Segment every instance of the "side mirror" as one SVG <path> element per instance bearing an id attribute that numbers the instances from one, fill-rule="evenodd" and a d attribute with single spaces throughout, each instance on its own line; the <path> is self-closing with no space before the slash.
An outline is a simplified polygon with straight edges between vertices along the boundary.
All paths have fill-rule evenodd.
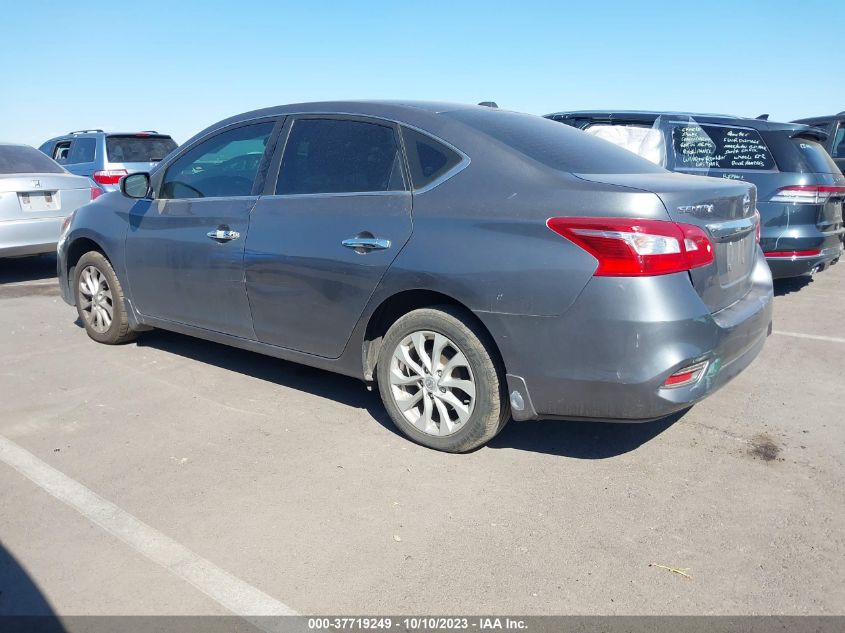
<path id="1" fill-rule="evenodd" d="M 140 199 L 148 197 L 150 186 L 150 175 L 145 172 L 138 172 L 123 177 L 120 181 L 120 191 L 127 197 L 135 199 Z"/>

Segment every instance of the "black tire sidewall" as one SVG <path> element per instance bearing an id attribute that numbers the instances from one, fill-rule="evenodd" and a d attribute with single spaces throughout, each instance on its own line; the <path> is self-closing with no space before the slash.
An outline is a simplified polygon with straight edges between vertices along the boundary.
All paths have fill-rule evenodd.
<path id="1" fill-rule="evenodd" d="M 402 433 L 418 444 L 446 452 L 465 452 L 481 446 L 494 436 L 503 427 L 509 413 L 503 387 L 503 373 L 500 369 L 496 353 L 482 335 L 455 311 L 445 307 L 416 310 L 402 317 L 388 330 L 380 351 L 377 372 L 378 384 L 383 403 L 395 425 Z M 397 406 L 393 397 L 389 377 L 390 363 L 394 350 L 401 340 L 413 331 L 426 330 L 441 334 L 455 343 L 468 360 L 476 382 L 476 398 L 470 419 L 454 434 L 443 437 L 432 436 L 424 433 L 411 424 Z"/>

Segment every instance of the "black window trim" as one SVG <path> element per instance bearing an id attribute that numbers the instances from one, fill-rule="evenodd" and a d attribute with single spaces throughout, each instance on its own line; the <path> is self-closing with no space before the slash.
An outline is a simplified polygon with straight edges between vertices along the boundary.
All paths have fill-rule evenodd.
<path id="1" fill-rule="evenodd" d="M 266 197 L 279 198 L 325 198 L 362 196 L 411 195 L 411 179 L 398 122 L 380 117 L 350 113 L 340 113 L 302 112 L 289 114 L 280 135 L 273 158 L 270 162 L 268 173 L 262 195 Z M 381 191 L 346 192 L 327 192 L 296 194 L 276 194 L 276 188 L 278 179 L 280 175 L 281 164 L 293 126 L 297 120 L 308 119 L 357 121 L 389 127 L 393 132 L 395 141 L 402 156 L 402 173 L 405 189 L 401 190 Z"/>
<path id="2" fill-rule="evenodd" d="M 714 123 L 698 121 L 695 116 L 691 116 L 693 121 L 702 128 L 706 126 L 724 128 L 729 128 L 752 131 L 760 137 L 774 165 L 772 169 L 749 169 L 714 167 L 677 167 L 677 154 L 675 150 L 673 135 L 664 133 L 667 149 L 667 157 L 671 155 L 671 163 L 667 163 L 666 169 L 677 173 L 698 172 L 750 172 L 771 174 L 780 172 L 779 166 L 771 149 L 760 131 L 753 127 L 727 123 Z M 680 125 L 689 125 L 689 121 L 668 119 L 664 122 L 669 126 Z M 671 145 L 671 154 L 668 152 Z"/>
<path id="3" fill-rule="evenodd" d="M 268 115 L 234 122 L 223 127 L 217 128 L 198 138 L 189 145 L 178 148 L 178 153 L 174 154 L 166 163 L 162 162 L 157 165 L 151 179 L 152 180 L 151 189 L 154 193 L 153 199 L 165 201 L 178 201 L 189 200 L 193 202 L 209 200 L 223 200 L 235 197 L 240 198 L 256 198 L 262 195 L 267 180 L 268 168 L 272 161 L 280 133 L 284 127 L 287 117 L 286 115 Z M 247 196 L 214 196 L 198 198 L 161 198 L 160 194 L 164 181 L 165 175 L 172 165 L 184 155 L 202 143 L 218 135 L 237 128 L 258 124 L 267 122 L 274 122 L 263 156 L 256 173 L 256 177 L 251 194 Z"/>

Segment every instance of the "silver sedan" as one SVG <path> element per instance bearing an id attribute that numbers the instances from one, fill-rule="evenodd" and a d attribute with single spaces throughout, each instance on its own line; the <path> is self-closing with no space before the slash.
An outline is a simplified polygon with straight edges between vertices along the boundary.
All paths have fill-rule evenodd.
<path id="1" fill-rule="evenodd" d="M 26 145 L 0 144 L 0 258 L 40 254 L 55 251 L 63 221 L 75 210 L 99 196 L 103 192 L 86 177 L 72 175 L 54 161 L 34 148 Z"/>

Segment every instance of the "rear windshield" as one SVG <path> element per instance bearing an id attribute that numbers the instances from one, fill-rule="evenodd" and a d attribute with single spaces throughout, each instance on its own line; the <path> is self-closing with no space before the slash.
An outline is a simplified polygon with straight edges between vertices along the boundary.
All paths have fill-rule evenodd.
<path id="1" fill-rule="evenodd" d="M 108 158 L 109 162 L 123 163 L 140 162 L 158 162 L 178 146 L 169 136 L 149 136 L 130 135 L 120 136 L 112 135 L 107 137 L 106 142 Z"/>
<path id="2" fill-rule="evenodd" d="M 797 147 L 806 166 L 805 171 L 817 173 L 839 173 L 839 168 L 821 144 L 813 139 L 803 137 L 792 139 L 792 143 Z"/>
<path id="3" fill-rule="evenodd" d="M 65 172 L 57 163 L 34 148 L 28 146 L 6 145 L 0 145 L 0 174 L 59 173 Z"/>
<path id="4" fill-rule="evenodd" d="M 613 173 L 659 173 L 665 170 L 626 150 L 555 121 L 532 115 L 481 108 L 445 112 L 443 115 L 465 124 L 491 137 L 530 158 L 554 169 L 572 173 L 608 174 Z"/>
<path id="5" fill-rule="evenodd" d="M 684 169 L 711 169 L 735 171 L 740 170 L 775 170 L 775 162 L 769 149 L 757 130 L 730 126 L 700 125 L 692 121 L 687 123 L 672 125 L 672 141 L 674 153 L 674 168 L 679 170 Z"/>

